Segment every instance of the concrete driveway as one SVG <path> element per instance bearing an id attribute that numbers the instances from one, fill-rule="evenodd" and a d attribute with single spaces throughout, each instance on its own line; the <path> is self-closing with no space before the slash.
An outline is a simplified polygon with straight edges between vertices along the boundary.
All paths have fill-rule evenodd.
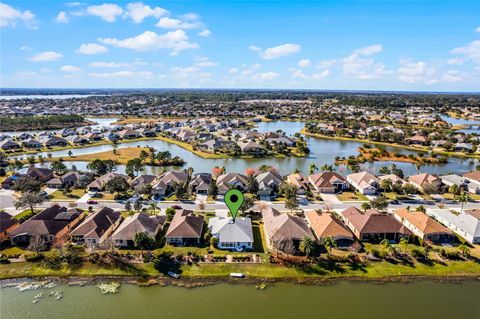
<path id="1" fill-rule="evenodd" d="M 320 196 L 325 203 L 340 204 L 342 203 L 335 194 L 330 194 L 320 193 Z"/>

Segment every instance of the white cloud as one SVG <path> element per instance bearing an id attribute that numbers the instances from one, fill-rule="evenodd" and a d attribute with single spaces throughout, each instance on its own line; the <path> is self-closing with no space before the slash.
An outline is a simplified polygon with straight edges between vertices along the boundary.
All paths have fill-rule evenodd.
<path id="1" fill-rule="evenodd" d="M 148 71 L 141 71 L 137 72 L 131 71 L 119 71 L 115 72 L 109 72 L 99 73 L 93 72 L 95 73 L 89 73 L 89 76 L 99 78 L 130 78 L 134 77 L 151 78 L 153 77 L 153 73 L 152 73 Z"/>
<path id="2" fill-rule="evenodd" d="M 239 69 L 235 67 L 234 67 L 229 70 L 229 74 L 235 74 L 239 72 Z"/>
<path id="3" fill-rule="evenodd" d="M 57 52 L 53 51 L 44 51 L 46 52 L 39 53 L 29 58 L 29 61 L 34 62 L 43 62 L 56 61 L 62 58 L 64 56 L 63 55 Z"/>
<path id="4" fill-rule="evenodd" d="M 119 6 L 116 4 L 103 4 L 101 5 L 94 5 L 87 7 L 87 10 L 86 10 L 88 14 L 101 17 L 104 21 L 111 22 L 115 22 L 117 17 L 118 16 L 119 16 L 123 13 L 123 9 Z"/>
<path id="5" fill-rule="evenodd" d="M 309 67 L 311 65 L 311 61 L 308 59 L 302 59 L 298 62 L 298 66 L 301 67 L 306 68 L 304 67 Z"/>
<path id="6" fill-rule="evenodd" d="M 209 29 L 205 29 L 198 33 L 199 36 L 204 37 L 209 37 L 211 35 L 211 31 Z"/>
<path id="7" fill-rule="evenodd" d="M 462 47 L 458 47 L 451 50 L 450 53 L 453 54 L 461 55 L 463 56 L 465 60 L 469 60 L 476 64 L 480 64 L 480 40 L 476 40 L 474 41 L 473 41 L 467 45 Z"/>
<path id="8" fill-rule="evenodd" d="M 61 23 L 68 23 L 69 21 L 69 19 L 67 13 L 64 11 L 60 11 L 62 12 L 59 12 L 55 19 L 56 22 Z"/>
<path id="9" fill-rule="evenodd" d="M 313 74 L 312 77 L 313 79 L 318 80 L 324 79 L 328 77 L 330 74 L 331 73 L 330 70 L 324 70 L 324 71 L 317 73 Z"/>
<path id="10" fill-rule="evenodd" d="M 11 6 L 4 3 L 0 3 L 0 28 L 7 27 L 16 27 L 18 22 L 22 22 L 27 28 L 36 29 L 37 27 L 35 19 L 35 15 L 29 10 L 22 11 L 16 9 Z"/>
<path id="11" fill-rule="evenodd" d="M 449 70 L 442 76 L 442 80 L 446 82 L 459 82 L 463 80 L 463 78 L 459 71 L 457 70 Z"/>
<path id="12" fill-rule="evenodd" d="M 217 62 L 211 61 L 210 61 L 208 57 L 199 57 L 201 58 L 197 58 L 197 60 L 194 65 L 198 67 L 210 67 L 217 66 L 218 64 Z"/>
<path id="13" fill-rule="evenodd" d="M 252 78 L 254 79 L 253 80 L 265 81 L 269 81 L 274 79 L 278 77 L 279 75 L 278 73 L 274 72 L 261 72 L 254 74 Z"/>
<path id="14" fill-rule="evenodd" d="M 60 71 L 65 72 L 78 72 L 82 71 L 82 69 L 78 67 L 71 65 L 65 65 L 60 68 Z"/>
<path id="15" fill-rule="evenodd" d="M 164 17 L 159 20 L 155 26 L 160 28 L 171 29 L 194 29 L 201 28 L 203 27 L 203 23 L 199 22 L 201 21 L 193 20 L 183 21 L 183 20 L 166 17 Z"/>
<path id="16" fill-rule="evenodd" d="M 141 2 L 136 2 L 127 4 L 126 9 L 124 16 L 125 18 L 129 18 L 135 23 L 141 23 L 146 18 L 150 17 L 159 18 L 169 13 L 168 11 L 160 7 L 156 7 L 152 8 L 148 5 L 146 5 Z"/>
<path id="17" fill-rule="evenodd" d="M 263 59 L 267 60 L 290 55 L 297 53 L 301 50 L 301 46 L 297 44 L 286 43 L 275 47 L 267 48 L 266 50 L 262 50 L 260 47 L 254 46 L 253 45 L 249 47 L 249 49 L 255 52 L 259 53 L 260 57 Z"/>
<path id="18" fill-rule="evenodd" d="M 332 67 L 337 61 L 336 59 L 331 59 L 329 60 L 323 60 L 319 62 L 318 61 L 317 67 L 323 69 Z"/>
<path id="19" fill-rule="evenodd" d="M 462 65 L 464 62 L 465 61 L 461 58 L 452 58 L 447 60 L 447 64 L 452 65 Z"/>
<path id="20" fill-rule="evenodd" d="M 83 3 L 81 2 L 68 2 L 64 4 L 68 7 L 77 7 L 83 5 Z"/>
<path id="21" fill-rule="evenodd" d="M 476 28 L 475 31 L 475 32 L 479 32 L 480 34 L 480 26 Z"/>
<path id="22" fill-rule="evenodd" d="M 382 51 L 383 49 L 382 45 L 376 44 L 353 50 L 351 54 L 345 58 L 341 60 L 342 66 L 343 75 L 346 77 L 351 77 L 362 80 L 370 80 L 379 78 L 383 75 L 389 73 L 389 71 L 386 71 L 384 63 L 376 63 L 372 56 Z"/>
<path id="23" fill-rule="evenodd" d="M 162 34 L 158 34 L 151 31 L 147 31 L 137 36 L 128 38 L 121 40 L 114 38 L 103 38 L 99 39 L 99 42 L 117 47 L 126 48 L 139 52 L 153 51 L 161 49 L 171 49 L 171 55 L 175 55 L 184 50 L 189 49 L 198 48 L 198 45 L 189 41 L 187 34 L 182 30 L 176 30 Z"/>
<path id="24" fill-rule="evenodd" d="M 115 68 L 124 67 L 125 65 L 120 63 L 110 62 L 91 62 L 90 64 L 89 62 L 89 67 L 96 68 Z"/>
<path id="25" fill-rule="evenodd" d="M 27 46 L 21 46 L 20 49 L 22 51 L 30 51 L 33 49 L 31 47 Z"/>
<path id="26" fill-rule="evenodd" d="M 108 52 L 108 49 L 104 46 L 94 43 L 89 43 L 87 44 L 83 44 L 75 51 L 78 53 L 86 55 L 91 55 L 102 54 Z"/>
<path id="27" fill-rule="evenodd" d="M 429 77 L 436 73 L 434 69 L 429 67 L 426 62 L 422 61 L 415 62 L 411 60 L 403 59 L 400 62 L 400 66 L 397 71 L 398 71 L 398 80 L 409 83 L 418 83 L 433 84 L 432 80 L 436 80 Z"/>

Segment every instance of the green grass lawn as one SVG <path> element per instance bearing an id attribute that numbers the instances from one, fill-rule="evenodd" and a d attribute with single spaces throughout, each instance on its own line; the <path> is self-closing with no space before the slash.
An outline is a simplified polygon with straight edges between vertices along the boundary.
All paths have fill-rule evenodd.
<path id="1" fill-rule="evenodd" d="M 358 192 L 343 192 L 341 193 L 336 195 L 340 201 L 368 201 L 368 198 L 364 195 Z"/>
<path id="2" fill-rule="evenodd" d="M 440 195 L 446 199 L 453 200 L 455 200 L 455 196 L 453 194 L 447 193 L 443 193 L 445 194 Z M 480 200 L 480 194 L 470 194 L 470 193 L 468 194 L 471 200 Z"/>
<path id="3" fill-rule="evenodd" d="M 85 189 L 74 189 L 69 193 L 65 194 L 60 190 L 58 190 L 49 195 L 50 199 L 50 200 L 54 201 L 67 200 L 77 200 L 82 197 L 85 193 Z"/>
<path id="4" fill-rule="evenodd" d="M 28 219 L 32 217 L 41 210 L 35 209 L 34 208 L 33 214 L 30 209 L 27 209 L 14 216 L 14 218 L 18 220 L 23 219 Z"/>

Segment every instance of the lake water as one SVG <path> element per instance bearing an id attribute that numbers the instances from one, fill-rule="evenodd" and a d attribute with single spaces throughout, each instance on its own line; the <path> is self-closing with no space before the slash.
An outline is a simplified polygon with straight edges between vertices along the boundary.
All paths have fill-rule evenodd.
<path id="1" fill-rule="evenodd" d="M 448 123 L 454 125 L 475 125 L 475 127 L 470 129 L 464 129 L 458 130 L 458 132 L 462 132 L 466 134 L 471 134 L 473 133 L 480 134 L 480 121 L 476 120 L 472 120 L 466 119 L 456 118 L 449 116 L 445 115 L 441 115 L 441 118 Z"/>
<path id="2" fill-rule="evenodd" d="M 309 164 L 314 163 L 319 167 L 325 164 L 333 164 L 336 156 L 345 157 L 358 154 L 358 149 L 363 143 L 351 141 L 331 140 L 305 137 L 311 152 L 308 157 L 302 158 L 288 157 L 284 158 L 222 159 L 204 159 L 176 145 L 157 140 L 126 142 L 118 144 L 117 148 L 128 147 L 143 147 L 148 146 L 153 147 L 158 151 L 168 151 L 174 156 L 178 156 L 184 159 L 187 163 L 184 167 L 191 166 L 197 172 L 210 172 L 214 166 L 224 166 L 227 171 L 243 172 L 247 168 L 257 168 L 264 164 L 276 167 L 279 172 L 284 175 L 292 173 L 296 168 L 300 169 L 303 173 L 308 174 Z M 423 166 L 419 171 L 437 174 L 444 174 L 452 172 L 462 173 L 474 170 L 479 160 L 467 160 L 460 158 L 451 157 L 448 164 L 440 165 L 436 164 Z M 260 122 L 257 129 L 262 132 L 273 131 L 280 129 L 284 130 L 288 135 L 292 135 L 301 130 L 304 126 L 303 122 L 276 121 L 278 122 Z M 116 146 L 109 144 L 70 150 L 75 155 L 91 154 L 111 150 Z M 363 163 L 362 168 L 376 174 L 381 166 L 393 164 L 388 162 Z M 403 169 L 406 175 L 416 174 L 417 170 L 413 164 L 407 163 L 395 163 L 399 168 Z M 64 151 L 46 152 L 36 154 L 46 157 L 49 152 L 54 157 L 68 157 L 69 149 Z M 387 150 L 408 154 L 416 152 L 399 148 L 386 147 Z M 83 162 L 69 162 L 69 165 L 74 165 L 80 170 L 85 170 L 87 163 Z M 146 173 L 160 173 L 163 169 L 159 167 L 146 167 Z M 102 125 L 110 125 L 113 119 L 100 119 L 105 121 Z M 342 173 L 349 173 L 344 166 L 337 169 Z M 120 165 L 118 172 L 124 172 L 125 167 Z"/>
<path id="3" fill-rule="evenodd" d="M 48 319 L 81 318 L 146 318 L 204 319 L 217 318 L 237 319 L 244 318 L 276 318 L 280 319 L 315 318 L 397 319 L 416 318 L 442 319 L 447 318 L 476 319 L 480 318 L 480 282 L 449 283 L 417 282 L 409 284 L 394 283 L 382 284 L 345 282 L 326 286 L 312 286 L 293 284 L 276 284 L 263 290 L 256 290 L 253 285 L 234 284 L 221 284 L 212 286 L 190 289 L 178 287 L 140 287 L 132 285 L 122 285 L 118 294 L 110 295 L 102 295 L 96 286 L 77 287 L 73 286 L 57 286 L 53 290 L 62 290 L 64 297 L 60 301 L 48 296 L 49 289 L 21 292 L 13 288 L 4 288 L 0 290 L 1 319 L 28 318 Z M 33 305 L 32 300 L 40 291 L 44 291 L 46 296 Z"/>

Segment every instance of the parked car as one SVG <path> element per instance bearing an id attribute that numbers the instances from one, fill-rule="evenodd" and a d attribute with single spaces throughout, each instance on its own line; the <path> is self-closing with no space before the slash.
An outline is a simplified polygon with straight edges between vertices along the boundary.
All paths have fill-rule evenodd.
<path id="1" fill-rule="evenodd" d="M 92 204 L 90 205 L 97 204 L 98 204 L 98 202 L 94 200 L 89 200 L 88 199 L 87 204 Z"/>
<path id="2" fill-rule="evenodd" d="M 170 206 L 174 209 L 182 209 L 182 207 L 178 205 L 177 205 Z"/>

